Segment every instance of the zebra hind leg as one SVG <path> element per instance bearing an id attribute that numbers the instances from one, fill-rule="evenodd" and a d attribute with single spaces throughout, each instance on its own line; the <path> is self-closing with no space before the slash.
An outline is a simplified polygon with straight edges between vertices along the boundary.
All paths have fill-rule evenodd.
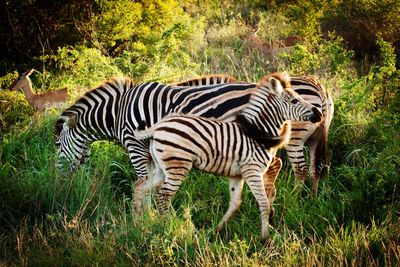
<path id="1" fill-rule="evenodd" d="M 286 147 L 286 151 L 294 172 L 295 178 L 295 185 L 294 190 L 297 196 L 301 196 L 304 186 L 305 180 L 308 174 L 308 165 L 306 160 L 304 156 L 304 141 L 296 139 L 292 139 Z"/>
<path id="2" fill-rule="evenodd" d="M 271 210 L 269 218 L 270 222 L 272 220 L 275 214 L 275 211 L 273 206 L 272 205 L 275 199 L 276 193 L 276 191 L 275 182 L 277 178 L 282 167 L 282 160 L 278 157 L 274 157 L 269 167 L 266 172 L 263 176 L 264 183 L 264 187 L 268 198 L 271 204 Z"/>
<path id="3" fill-rule="evenodd" d="M 156 168 L 154 172 L 154 174 L 146 178 L 148 179 L 139 180 L 136 184 L 135 188 L 134 201 L 135 212 L 138 214 L 142 213 L 143 209 L 143 202 L 146 206 L 146 204 L 150 206 L 151 204 L 151 197 L 150 199 L 150 203 L 144 203 L 145 200 L 146 202 L 146 197 L 150 195 L 151 190 L 157 188 L 161 185 L 164 180 L 164 174 L 160 168 Z"/>
<path id="4" fill-rule="evenodd" d="M 231 218 L 238 209 L 240 206 L 242 202 L 242 196 L 243 186 L 244 180 L 240 178 L 241 179 L 235 178 L 231 178 L 230 177 L 229 182 L 230 200 L 229 207 L 227 211 L 219 223 L 216 229 L 218 233 L 219 232 L 223 229 L 223 227 Z"/>
<path id="5" fill-rule="evenodd" d="M 170 168 L 170 171 L 164 171 L 166 177 L 159 190 L 157 196 L 157 207 L 161 215 L 165 215 L 168 212 L 170 203 L 173 196 L 175 195 L 181 184 L 191 168 L 191 166 L 179 166 L 181 167 Z"/>

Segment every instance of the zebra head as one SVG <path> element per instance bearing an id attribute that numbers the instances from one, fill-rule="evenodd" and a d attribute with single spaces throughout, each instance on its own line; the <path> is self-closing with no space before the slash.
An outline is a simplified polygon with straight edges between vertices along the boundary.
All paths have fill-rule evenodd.
<path id="1" fill-rule="evenodd" d="M 56 131 L 57 139 L 56 143 L 57 147 L 57 160 L 56 167 L 60 169 L 64 168 L 66 164 L 69 164 L 69 170 L 74 171 L 79 164 L 86 162 L 89 158 L 90 154 L 90 150 L 86 140 L 88 139 L 85 133 L 78 124 L 78 115 L 74 113 L 72 114 L 64 114 L 57 120 L 56 125 Z"/>
<path id="2" fill-rule="evenodd" d="M 263 131 L 275 135 L 279 135 L 279 130 L 285 121 L 308 121 L 315 123 L 320 121 L 322 115 L 318 109 L 311 104 L 302 99 L 300 95 L 290 88 L 290 76 L 285 72 L 283 73 L 274 73 L 263 78 L 251 96 L 247 107 L 243 110 L 243 114 L 254 126 Z"/>

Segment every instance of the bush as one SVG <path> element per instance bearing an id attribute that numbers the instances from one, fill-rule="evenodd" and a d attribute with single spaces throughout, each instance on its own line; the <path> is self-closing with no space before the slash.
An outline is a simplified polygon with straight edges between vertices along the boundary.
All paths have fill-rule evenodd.
<path id="1" fill-rule="evenodd" d="M 81 87 L 92 88 L 102 82 L 116 76 L 121 76 L 122 72 L 114 65 L 112 59 L 103 55 L 98 49 L 81 46 L 73 47 L 65 47 L 59 48 L 56 54 L 44 58 L 50 65 L 57 69 L 62 71 L 62 74 L 57 76 L 57 78 L 51 81 L 54 87 L 65 87 L 72 88 L 72 93 L 76 88 Z"/>
<path id="2" fill-rule="evenodd" d="M 303 45 L 299 44 L 295 46 L 288 52 L 281 53 L 279 56 L 281 60 L 283 60 L 284 65 L 279 68 L 289 70 L 292 75 L 306 76 L 309 75 L 317 75 L 322 78 L 330 78 L 334 77 L 343 80 L 349 78 L 355 74 L 354 66 L 352 61 L 354 53 L 344 48 L 343 39 L 331 33 L 327 40 L 322 40 L 312 46 Z"/>
<path id="3" fill-rule="evenodd" d="M 29 105 L 25 98 L 24 94 L 18 92 L 0 91 L 0 136 L 11 131 L 14 129 L 20 129 L 20 127 L 24 125 L 31 120 L 35 113 L 34 108 Z"/>

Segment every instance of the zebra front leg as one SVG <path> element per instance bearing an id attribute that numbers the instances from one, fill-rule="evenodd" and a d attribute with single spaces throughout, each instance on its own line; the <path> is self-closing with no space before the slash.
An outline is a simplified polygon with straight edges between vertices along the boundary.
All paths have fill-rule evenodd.
<path id="1" fill-rule="evenodd" d="M 235 178 L 230 178 L 229 182 L 230 200 L 229 207 L 227 211 L 219 223 L 217 227 L 217 232 L 220 232 L 223 228 L 223 227 L 231 218 L 238 209 L 240 206 L 242 202 L 242 198 L 243 184 L 244 180 L 240 178 L 241 179 Z"/>
<path id="2" fill-rule="evenodd" d="M 271 210 L 269 218 L 269 220 L 272 220 L 275 214 L 274 208 L 273 205 L 275 199 L 276 193 L 276 191 L 275 182 L 277 178 L 282 167 L 282 160 L 278 157 L 274 157 L 272 160 L 270 165 L 266 172 L 263 176 L 264 183 L 264 187 L 271 206 Z"/>
<path id="3" fill-rule="evenodd" d="M 252 171 L 246 175 L 245 180 L 256 199 L 258 203 L 260 211 L 261 221 L 261 235 L 263 243 L 269 239 L 269 222 L 268 220 L 270 212 L 270 203 L 267 196 L 264 186 L 261 172 Z"/>

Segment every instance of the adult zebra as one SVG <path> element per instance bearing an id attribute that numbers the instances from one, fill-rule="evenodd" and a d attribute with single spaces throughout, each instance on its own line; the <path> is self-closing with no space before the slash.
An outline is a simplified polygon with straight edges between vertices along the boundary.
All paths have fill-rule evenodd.
<path id="1" fill-rule="evenodd" d="M 309 173 L 311 177 L 311 192 L 314 197 L 317 196 L 319 180 L 327 175 L 329 163 L 328 152 L 328 133 L 334 112 L 334 104 L 331 96 L 324 86 L 315 79 L 311 77 L 291 77 L 290 82 L 293 90 L 299 94 L 302 98 L 316 107 L 322 113 L 322 117 L 321 121 L 317 123 L 293 121 L 291 129 L 291 137 L 289 143 L 285 146 L 288 157 L 294 171 L 296 184 L 300 193 L 305 180 Z M 226 75 L 212 75 L 190 79 L 175 84 L 185 86 L 200 83 L 206 81 L 210 84 L 215 84 L 226 83 L 232 80 L 236 81 L 236 78 Z M 273 163 L 264 176 L 276 176 L 282 166 L 282 161 L 277 159 Z M 309 145 L 309 158 L 310 164 L 307 163 L 304 146 Z"/>
<path id="2" fill-rule="evenodd" d="M 167 85 L 155 82 L 150 82 L 134 85 L 130 79 L 116 79 L 106 83 L 82 96 L 76 103 L 62 113 L 56 124 L 58 139 L 56 143 L 58 147 L 58 166 L 61 167 L 65 161 L 68 161 L 72 169 L 87 160 L 90 154 L 89 146 L 91 142 L 102 139 L 117 139 L 127 150 L 140 182 L 148 176 L 147 164 L 149 157 L 148 142 L 144 140 L 137 140 L 133 134 L 137 127 L 148 127 L 153 125 L 168 114 L 175 113 L 191 114 L 211 118 L 215 118 L 222 121 L 233 121 L 236 116 L 247 104 L 250 96 L 256 89 L 254 84 L 244 83 L 232 83 L 207 86 L 181 87 Z M 302 101 L 301 97 L 291 91 L 284 90 L 281 97 L 292 97 L 297 101 Z M 270 134 L 275 136 L 280 133 L 270 128 Z M 321 114 L 316 108 L 315 113 Z M 273 112 L 269 116 L 274 116 Z"/>
<path id="3" fill-rule="evenodd" d="M 280 80 L 290 77 L 275 75 L 262 80 L 250 97 L 246 106 L 239 113 L 235 122 L 223 122 L 191 115 L 172 115 L 168 116 L 149 129 L 135 131 L 135 137 L 140 138 L 152 137 L 150 148 L 152 158 L 155 164 L 155 175 L 143 183 L 139 188 L 143 193 L 135 195 L 143 195 L 152 188 L 160 188 L 157 195 L 158 205 L 161 214 L 165 214 L 168 210 L 170 201 L 189 172 L 193 167 L 216 174 L 230 177 L 230 190 L 231 198 L 229 208 L 218 226 L 217 230 L 221 230 L 223 226 L 240 206 L 243 183 L 247 183 L 259 204 L 262 226 L 262 239 L 266 240 L 268 236 L 268 220 L 273 199 L 275 195 L 274 181 L 265 181 L 271 185 L 268 192 L 264 189 L 263 175 L 268 168 L 279 146 L 289 139 L 290 133 L 290 120 L 294 121 L 301 120 L 316 122 L 320 121 L 320 114 L 313 112 L 316 108 L 303 100 L 295 99 L 290 90 L 286 88 L 288 93 L 285 97 L 281 97 L 284 84 L 289 84 L 287 80 Z M 270 132 L 279 132 L 278 136 L 270 136 Z M 139 203 L 142 199 L 136 199 Z"/>

